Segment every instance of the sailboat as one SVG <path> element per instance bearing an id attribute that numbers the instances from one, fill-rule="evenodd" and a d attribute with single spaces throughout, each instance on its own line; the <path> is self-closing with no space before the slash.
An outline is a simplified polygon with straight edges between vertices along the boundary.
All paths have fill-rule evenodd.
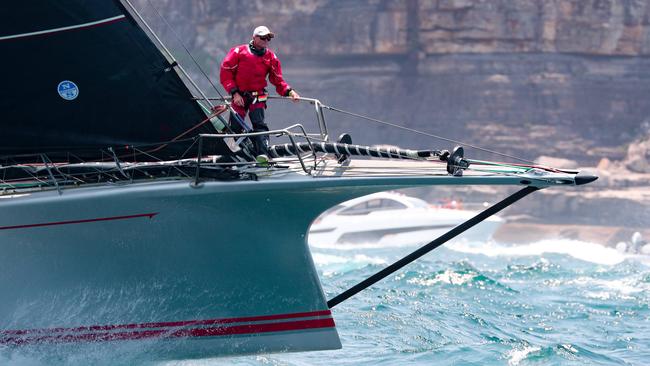
<path id="1" fill-rule="evenodd" d="M 80 352 L 87 348 L 126 346 L 155 358 L 199 358 L 235 354 L 338 349 L 341 345 L 331 309 L 371 284 L 530 193 L 551 186 L 574 187 L 597 179 L 574 171 L 521 164 L 505 164 L 467 159 L 461 146 L 448 150 L 415 150 L 354 145 L 348 135 L 331 141 L 322 110 L 335 110 L 315 99 L 302 99 L 315 107 L 318 130 L 309 132 L 298 124 L 267 132 L 282 142 L 271 146 L 269 159 L 260 161 L 250 154 L 250 134 L 230 134 L 225 119 L 213 111 L 215 101 L 203 95 L 128 1 L 37 1 L 4 3 L 0 24 L 0 50 L 6 75 L 0 106 L 2 125 L 0 140 L 0 348 L 12 351 L 43 347 Z M 377 192 L 410 187 L 438 185 L 510 185 L 521 189 L 369 279 L 331 299 L 326 299 L 306 239 L 309 224 L 323 211 L 343 201 Z"/>

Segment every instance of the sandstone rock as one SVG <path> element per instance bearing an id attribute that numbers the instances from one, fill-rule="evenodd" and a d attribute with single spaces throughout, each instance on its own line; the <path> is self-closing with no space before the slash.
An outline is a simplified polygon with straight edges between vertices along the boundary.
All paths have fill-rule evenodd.
<path id="1" fill-rule="evenodd" d="M 262 1 L 249 2 L 244 6 L 238 3 L 224 0 L 195 0 L 187 1 L 157 0 L 156 5 L 193 45 L 199 42 L 209 48 L 217 44 L 226 49 L 232 39 L 246 40 L 255 24 L 267 24 L 283 38 L 282 53 L 295 55 L 316 54 L 340 55 L 349 54 L 382 54 L 411 53 L 416 49 L 421 49 L 427 54 L 466 52 L 479 53 L 510 52 L 556 52 L 613 55 L 650 55 L 650 2 L 639 0 L 612 1 L 596 0 L 548 1 L 532 0 L 438 0 L 434 1 L 416 0 L 401 1 L 389 0 L 366 0 L 342 2 L 335 0 L 276 0 L 272 6 Z M 136 0 L 140 9 L 149 9 L 149 0 Z"/>
<path id="2" fill-rule="evenodd" d="M 599 162 L 596 167 L 599 170 L 603 170 L 605 171 L 612 167 L 612 162 L 607 158 L 602 158 Z"/>
<path id="3" fill-rule="evenodd" d="M 507 75 L 499 74 L 495 74 L 490 76 L 485 80 L 492 83 L 502 83 L 506 84 L 510 83 L 510 79 Z"/>
<path id="4" fill-rule="evenodd" d="M 551 1 L 529 0 L 362 0 L 356 1 L 304 0 L 253 1 L 245 4 L 223 0 L 155 0 L 154 4 L 172 25 L 214 81 L 218 80 L 218 64 L 230 47 L 247 41 L 254 26 L 265 23 L 278 34 L 271 46 L 283 61 L 285 77 L 302 95 L 316 97 L 328 104 L 428 132 L 489 148 L 529 160 L 541 154 L 571 158 L 581 165 L 596 165 L 603 156 L 613 161 L 624 159 L 627 144 L 637 138 L 641 129 L 639 122 L 650 115 L 650 82 L 650 57 L 628 57 L 650 55 L 650 3 L 645 0 L 573 0 Z M 399 145 L 430 144 L 416 137 L 393 134 L 352 122 L 340 122 L 342 130 L 376 143 L 387 136 L 391 144 Z M 176 38 L 151 10 L 150 0 L 136 0 L 144 14 L 172 49 L 180 49 Z M 327 120 L 336 131 L 339 115 Z M 270 111 L 279 116 L 280 109 L 275 104 Z M 179 62 L 189 65 L 191 61 L 186 57 Z"/>
<path id="5" fill-rule="evenodd" d="M 638 173 L 650 173 L 650 138 L 633 143 L 629 145 L 628 150 L 627 156 L 623 163 L 624 163 L 625 167 L 631 171 Z"/>

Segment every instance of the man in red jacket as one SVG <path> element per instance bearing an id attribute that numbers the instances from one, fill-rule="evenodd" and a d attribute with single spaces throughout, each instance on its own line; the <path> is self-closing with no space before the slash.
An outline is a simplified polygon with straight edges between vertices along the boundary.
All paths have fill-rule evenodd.
<path id="1" fill-rule="evenodd" d="M 300 98 L 299 94 L 288 85 L 283 79 L 280 61 L 274 53 L 267 47 L 274 35 L 266 26 L 260 26 L 254 29 L 252 40 L 247 44 L 240 45 L 232 48 L 222 62 L 220 70 L 220 80 L 225 90 L 232 95 L 232 106 L 243 122 L 248 112 L 253 128 L 253 132 L 268 131 L 268 127 L 264 120 L 264 112 L 268 95 L 266 88 L 268 79 L 275 87 L 278 94 L 283 96 L 290 97 L 295 101 Z M 256 146 L 257 154 L 266 154 L 268 145 L 268 135 L 259 138 L 253 139 Z M 240 133 L 243 129 L 240 123 L 234 120 L 236 116 L 230 115 L 230 126 L 235 133 Z"/>

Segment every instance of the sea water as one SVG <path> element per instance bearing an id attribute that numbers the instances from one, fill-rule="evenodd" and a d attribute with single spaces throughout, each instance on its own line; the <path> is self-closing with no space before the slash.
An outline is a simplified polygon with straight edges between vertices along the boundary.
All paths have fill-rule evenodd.
<path id="1" fill-rule="evenodd" d="M 627 255 L 597 244 L 566 240 L 547 240 L 525 245 L 457 242 L 443 246 L 334 308 L 333 312 L 343 346 L 342 350 L 230 358 L 220 361 L 237 365 L 561 365 L 650 365 L 650 257 Z M 313 257 L 318 268 L 327 297 L 331 298 L 412 251 L 414 247 L 362 244 L 313 248 Z M 205 362 L 191 365 L 210 365 Z"/>
<path id="2" fill-rule="evenodd" d="M 522 245 L 458 242 L 445 245 L 335 307 L 333 313 L 343 346 L 341 350 L 149 363 L 143 364 L 197 366 L 232 364 L 237 365 L 564 365 L 647 365 L 650 361 L 650 257 L 621 254 L 614 249 L 595 244 L 566 240 L 552 240 Z M 317 266 L 327 298 L 331 298 L 414 250 L 413 245 L 336 245 L 312 248 L 313 258 Z M 0 365 L 48 365 L 48 357 L 5 357 L 0 354 Z M 142 364 L 122 355 L 107 355 L 103 361 L 93 357 L 93 364 Z M 81 356 L 65 363 L 83 365 L 89 363 Z"/>

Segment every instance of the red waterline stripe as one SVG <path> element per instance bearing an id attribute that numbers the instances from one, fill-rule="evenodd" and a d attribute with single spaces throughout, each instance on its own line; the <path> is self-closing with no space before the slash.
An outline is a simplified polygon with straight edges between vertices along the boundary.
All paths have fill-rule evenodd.
<path id="1" fill-rule="evenodd" d="M 325 328 L 335 327 L 335 323 L 331 317 L 326 319 L 302 320 L 296 321 L 277 323 L 242 325 L 223 327 L 200 328 L 190 329 L 183 329 L 174 331 L 164 330 L 153 330 L 130 332 L 123 332 L 113 333 L 109 332 L 54 336 L 26 337 L 9 337 L 0 339 L 0 344 L 23 345 L 38 343 L 62 343 L 85 342 L 96 342 L 126 340 L 136 340 L 152 338 L 190 338 L 253 334 L 288 331 Z"/>
<path id="2" fill-rule="evenodd" d="M 158 212 L 154 212 L 156 213 L 151 213 L 131 215 L 89 219 L 75 220 L 55 222 L 43 223 L 21 225 L 9 226 L 0 226 L 0 230 L 4 230 L 19 229 L 39 227 L 61 225 L 74 224 L 94 222 L 107 221 L 129 219 L 135 218 L 146 217 L 152 218 L 158 214 Z"/>
<path id="3" fill-rule="evenodd" d="M 62 32 L 68 31 L 89 28 L 109 24 L 126 19 L 124 14 L 113 17 L 104 19 L 97 21 L 91 22 L 75 25 L 62 27 L 39 31 L 25 33 L 13 35 L 5 36 L 0 36 L 0 41 L 9 40 L 32 37 L 37 36 L 49 35 Z"/>
<path id="4" fill-rule="evenodd" d="M 331 316 L 331 310 L 322 310 L 318 311 L 284 314 L 280 314 L 233 318 L 225 318 L 168 322 L 132 323 L 134 324 L 112 325 L 101 325 L 85 326 L 70 328 L 51 328 L 39 329 L 17 330 L 10 330 L 0 331 L 0 336 L 49 334 L 54 333 L 69 333 L 104 330 L 102 331 L 121 329 L 156 328 L 181 327 L 185 326 L 206 325 L 225 324 L 241 322 L 249 322 L 300 318 L 322 316 Z"/>

